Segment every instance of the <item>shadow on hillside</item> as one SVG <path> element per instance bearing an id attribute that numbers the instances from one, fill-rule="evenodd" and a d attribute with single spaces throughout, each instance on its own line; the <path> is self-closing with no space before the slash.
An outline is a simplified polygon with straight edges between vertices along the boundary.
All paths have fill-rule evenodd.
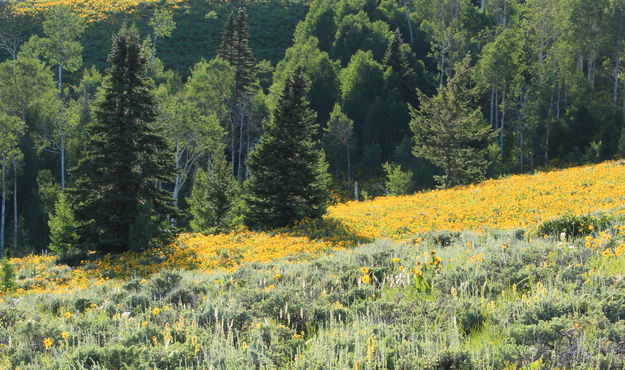
<path id="1" fill-rule="evenodd" d="M 287 235 L 302 237 L 306 237 L 312 240 L 319 240 L 331 243 L 335 246 L 340 247 L 350 247 L 360 244 L 372 242 L 372 240 L 359 234 L 354 230 L 350 228 L 335 218 L 325 217 L 320 219 L 305 221 L 284 231 Z"/>

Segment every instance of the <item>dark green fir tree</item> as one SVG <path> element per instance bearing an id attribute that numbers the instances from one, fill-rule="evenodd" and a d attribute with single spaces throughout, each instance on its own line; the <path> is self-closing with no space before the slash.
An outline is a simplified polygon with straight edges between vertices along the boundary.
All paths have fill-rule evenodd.
<path id="1" fill-rule="evenodd" d="M 220 47 L 218 51 L 218 56 L 232 65 L 234 60 L 235 50 L 235 15 L 233 11 L 229 15 L 223 30 L 221 43 Z"/>
<path id="2" fill-rule="evenodd" d="M 327 172 L 328 166 L 319 144 L 314 138 L 317 131 L 315 123 L 315 114 L 310 108 L 306 97 L 308 92 L 308 82 L 301 68 L 287 75 L 285 83 L 265 132 L 251 154 L 248 160 L 251 176 L 247 183 L 247 193 L 245 197 L 246 207 L 245 221 L 250 227 L 267 229 L 289 226 L 303 219 L 320 217 L 325 213 L 329 200 L 329 176 Z"/>
<path id="3" fill-rule="evenodd" d="M 174 171 L 167 144 L 153 123 L 156 117 L 154 100 L 150 90 L 150 82 L 146 76 L 148 64 L 136 31 L 125 29 L 114 36 L 112 50 L 108 59 L 111 64 L 105 86 L 104 97 L 97 110 L 95 120 L 87 128 L 87 141 L 83 155 L 76 169 L 76 183 L 74 193 L 76 200 L 76 218 L 80 225 L 78 232 L 81 248 L 94 249 L 102 253 L 118 253 L 130 250 L 142 250 L 157 241 L 164 242 L 171 238 L 174 231 L 170 225 L 177 212 L 173 205 L 171 193 L 163 189 L 162 185 L 169 182 Z"/>

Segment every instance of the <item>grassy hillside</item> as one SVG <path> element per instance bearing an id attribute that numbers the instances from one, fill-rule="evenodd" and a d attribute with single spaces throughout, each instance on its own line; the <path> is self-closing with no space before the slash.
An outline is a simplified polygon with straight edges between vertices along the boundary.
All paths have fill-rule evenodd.
<path id="1" fill-rule="evenodd" d="M 171 37 L 160 40 L 158 54 L 166 68 L 174 70 L 184 75 L 192 65 L 203 59 L 209 59 L 215 56 L 220 43 L 222 30 L 230 11 L 239 6 L 244 6 L 248 9 L 250 34 L 250 44 L 258 60 L 269 60 L 275 64 L 282 59 L 284 52 L 292 43 L 292 37 L 296 24 L 305 17 L 307 9 L 307 1 L 295 0 L 257 1 L 242 0 L 234 1 L 208 0 L 174 0 L 167 2 L 174 13 L 176 28 Z M 11 2 L 17 14 L 17 28 L 26 38 L 33 34 L 41 34 L 43 15 L 52 6 L 61 4 L 70 6 L 78 12 L 87 24 L 87 29 L 82 38 L 84 62 L 85 66 L 89 67 L 94 65 L 101 69 L 107 67 L 106 58 L 110 50 L 111 37 L 124 24 L 135 24 L 145 38 L 150 31 L 148 21 L 158 0 L 100 0 L 96 1 L 80 0 L 28 0 Z M 215 12 L 217 18 L 205 18 L 208 12 Z M 0 60 L 8 56 L 0 55 Z"/>
<path id="2" fill-rule="evenodd" d="M 270 368 L 518 368 L 522 367 L 619 368 L 624 367 L 625 315 L 625 227 L 620 216 L 625 192 L 625 167 L 619 161 L 528 176 L 515 176 L 470 187 L 333 206 L 324 222 L 271 234 L 242 231 L 228 235 L 182 236 L 176 244 L 148 253 L 88 262 L 79 268 L 55 265 L 52 257 L 36 256 L 10 261 L 17 271 L 17 289 L 5 294 L 0 305 L 0 368 L 51 368 L 86 367 L 95 368 L 261 367 Z M 348 248 L 357 241 L 364 243 L 358 248 Z"/>

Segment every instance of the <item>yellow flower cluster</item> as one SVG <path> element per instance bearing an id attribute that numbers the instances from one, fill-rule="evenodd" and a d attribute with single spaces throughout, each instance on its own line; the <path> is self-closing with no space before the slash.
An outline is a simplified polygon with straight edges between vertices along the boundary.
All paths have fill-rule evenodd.
<path id="1" fill-rule="evenodd" d="M 454 231 L 469 230 L 530 228 L 542 222 L 565 214 L 578 215 L 600 210 L 621 212 L 622 200 L 625 196 L 625 163 L 612 161 L 599 164 L 530 175 L 517 175 L 498 180 L 489 180 L 480 184 L 445 190 L 432 191 L 409 196 L 382 197 L 366 202 L 350 202 L 334 206 L 329 209 L 329 216 L 369 239 L 389 238 L 401 239 L 432 230 L 450 230 Z"/>
<path id="2" fill-rule="evenodd" d="M 88 22 L 92 22 L 104 19 L 113 14 L 120 13 L 132 14 L 140 5 L 145 5 L 156 4 L 160 2 L 159 0 L 27 0 L 23 1 L 15 1 L 12 5 L 15 13 L 19 15 L 31 15 L 43 13 L 55 6 L 68 6 Z M 181 0 L 169 0 L 168 3 L 174 8 L 184 1 Z"/>
<path id="3" fill-rule="evenodd" d="M 243 263 L 264 262 L 287 257 L 302 259 L 313 258 L 332 250 L 356 244 L 354 240 L 362 238 L 371 239 L 387 238 L 399 240 L 412 237 L 416 234 L 432 230 L 466 230 L 531 228 L 543 221 L 565 214 L 579 215 L 599 210 L 622 214 L 622 201 L 625 197 L 625 165 L 619 161 L 532 175 L 521 175 L 448 190 L 437 190 L 410 196 L 378 198 L 368 202 L 351 202 L 331 207 L 323 224 L 315 223 L 298 225 L 295 230 L 264 233 L 241 230 L 228 234 L 206 235 L 182 235 L 174 244 L 140 253 L 129 253 L 119 256 L 109 256 L 76 268 L 54 265 L 54 256 L 32 256 L 10 260 L 23 278 L 19 281 L 21 288 L 16 293 L 60 293 L 107 283 L 107 276 L 122 277 L 138 275 L 148 276 L 163 269 L 178 269 L 212 271 L 220 269 L 233 270 Z M 611 234 L 603 232 L 585 241 L 586 247 L 604 251 Z M 434 252 L 426 256 L 425 263 L 437 269 L 441 269 L 441 262 Z M 610 255 L 619 255 L 625 253 L 625 246 L 610 250 Z M 368 269 L 363 267 L 361 278 L 363 283 L 369 283 Z M 482 256 L 478 254 L 471 258 L 470 262 L 481 262 Z M 613 234 L 625 235 L 624 228 L 614 230 Z M 273 279 L 278 280 L 283 276 L 276 271 Z M 468 242 L 467 249 L 471 250 L 476 246 Z M 422 239 L 417 239 L 414 245 L 421 245 Z M 422 268 L 415 268 L 415 274 L 419 274 Z"/>

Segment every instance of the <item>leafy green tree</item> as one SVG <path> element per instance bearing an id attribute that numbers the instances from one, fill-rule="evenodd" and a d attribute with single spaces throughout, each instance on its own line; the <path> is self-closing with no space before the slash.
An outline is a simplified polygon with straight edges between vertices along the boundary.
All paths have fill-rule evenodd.
<path id="1" fill-rule="evenodd" d="M 111 64 L 105 86 L 105 95 L 97 110 L 97 119 L 87 127 L 87 145 L 76 170 L 77 176 L 75 194 L 77 202 L 75 214 L 80 226 L 78 230 L 81 249 L 94 248 L 102 253 L 118 253 L 133 249 L 147 248 L 150 242 L 167 240 L 172 236 L 171 219 L 178 215 L 172 203 L 172 195 L 160 186 L 165 183 L 169 183 L 174 172 L 168 146 L 160 131 L 155 128 L 156 113 L 154 99 L 150 90 L 150 82 L 146 77 L 148 65 L 136 31 L 124 29 L 113 38 L 113 45 L 109 60 Z"/>
<path id="2" fill-rule="evenodd" d="M 384 170 L 386 174 L 386 181 L 385 185 L 387 194 L 396 196 L 409 194 L 413 189 L 414 185 L 413 178 L 413 173 L 410 171 L 403 171 L 400 165 L 393 164 L 388 162 L 383 165 Z"/>
<path id="3" fill-rule="evenodd" d="M 50 242 L 49 249 L 62 258 L 76 254 L 79 250 L 79 236 L 78 232 L 79 224 L 74 215 L 73 211 L 65 193 L 61 192 L 58 196 L 57 200 L 54 206 L 54 212 L 50 217 L 48 223 L 50 230 Z"/>
<path id="4" fill-rule="evenodd" d="M 8 160 L 15 157 L 19 150 L 19 145 L 21 138 L 24 134 L 25 126 L 24 122 L 20 119 L 0 112 L 0 153 L 2 164 L 1 174 L 2 188 L 2 194 L 0 214 L 0 257 L 4 256 L 5 252 L 5 232 L 6 210 L 6 195 L 7 191 L 6 176 Z M 15 194 L 17 189 L 13 189 Z"/>
<path id="5" fill-rule="evenodd" d="M 343 65 L 347 65 L 352 55 L 359 51 L 371 51 L 374 58 L 378 62 L 382 61 L 391 32 L 387 24 L 382 21 L 378 21 L 372 22 L 365 11 L 361 11 L 356 14 L 350 14 L 342 18 L 338 25 L 335 39 L 333 45 L 332 54 L 333 58 L 340 60 Z"/>
<path id="6" fill-rule="evenodd" d="M 16 274 L 14 266 L 10 263 L 9 258 L 3 257 L 0 263 L 0 291 L 5 292 L 9 292 L 15 289 L 17 285 L 16 282 Z"/>
<path id="7" fill-rule="evenodd" d="M 22 52 L 30 56 L 34 56 L 41 55 L 52 63 L 57 66 L 57 87 L 60 94 L 62 92 L 63 80 L 63 71 L 73 72 L 79 69 L 82 64 L 82 54 L 83 48 L 81 44 L 78 40 L 85 28 L 83 21 L 78 15 L 74 13 L 70 7 L 62 5 L 58 5 L 51 8 L 43 23 L 43 28 L 45 37 L 41 38 L 34 36 L 23 46 Z"/>
<path id="8" fill-rule="evenodd" d="M 327 172 L 327 164 L 318 142 L 314 140 L 316 130 L 314 113 L 310 108 L 306 98 L 308 91 L 308 83 L 301 68 L 288 76 L 282 93 L 272 113 L 271 121 L 267 124 L 266 131 L 250 155 L 248 162 L 251 173 L 247 185 L 245 222 L 250 226 L 258 228 L 276 228 L 291 225 L 302 219 L 319 217 L 324 214 L 329 201 L 329 176 Z"/>
<path id="9" fill-rule="evenodd" d="M 475 72 L 474 68 L 469 67 L 469 57 L 458 63 L 454 67 L 455 73 L 448 81 L 446 85 L 440 88 L 435 96 L 429 97 L 422 92 L 418 91 L 420 108 L 411 108 L 412 119 L 411 126 L 414 136 L 415 144 L 413 151 L 415 156 L 425 158 L 444 171 L 444 175 L 435 177 L 443 188 L 470 183 L 482 179 L 489 164 L 486 158 L 486 147 L 490 140 L 494 137 L 494 133 L 484 119 L 480 108 L 475 105 L 480 92 L 473 84 L 472 77 Z"/>
<path id="10" fill-rule="evenodd" d="M 309 99 L 312 109 L 318 114 L 317 119 L 319 123 L 325 123 L 329 118 L 330 113 L 339 97 L 339 84 L 338 77 L 339 65 L 331 59 L 327 52 L 322 52 L 318 47 L 318 40 L 311 36 L 310 38 L 296 41 L 295 44 L 286 51 L 284 59 L 276 66 L 276 70 L 274 74 L 274 83 L 271 87 L 271 94 L 273 98 L 279 96 L 283 86 L 281 85 L 285 80 L 286 75 L 299 67 L 303 68 L 311 83 L 308 100 Z"/>
<path id="11" fill-rule="evenodd" d="M 190 212 L 192 219 L 190 225 L 193 232 L 208 233 L 223 232 L 229 230 L 234 224 L 236 217 L 236 202 L 239 195 L 239 187 L 238 183 L 232 174 L 231 166 L 228 163 L 224 155 L 217 153 L 212 156 L 210 168 L 206 170 L 198 168 L 195 174 L 192 192 L 191 196 L 189 200 Z"/>
<path id="12" fill-rule="evenodd" d="M 347 173 L 347 181 L 351 183 L 351 152 L 353 148 L 353 133 L 354 123 L 341 110 L 339 104 L 336 104 L 330 115 L 330 119 L 327 126 L 324 130 L 324 137 L 323 139 L 326 152 L 334 154 L 331 158 L 337 158 L 335 161 L 330 161 L 331 166 L 338 170 L 340 167 L 338 158 L 345 157 L 345 169 Z"/>
<path id="13" fill-rule="evenodd" d="M 150 18 L 149 25 L 152 30 L 152 63 L 154 63 L 156 56 L 156 47 L 158 39 L 162 37 L 170 37 L 175 29 L 176 28 L 176 24 L 173 18 L 173 15 L 171 11 L 167 9 L 163 10 L 156 8 L 151 19 Z"/>

